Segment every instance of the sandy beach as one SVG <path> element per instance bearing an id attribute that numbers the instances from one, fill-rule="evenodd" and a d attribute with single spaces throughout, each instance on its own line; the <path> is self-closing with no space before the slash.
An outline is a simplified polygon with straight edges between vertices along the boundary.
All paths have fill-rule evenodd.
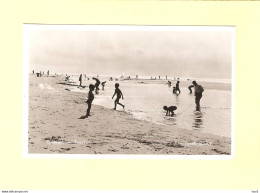
<path id="1" fill-rule="evenodd" d="M 135 119 L 132 115 L 124 111 L 117 111 L 96 105 L 92 106 L 90 118 L 84 119 L 78 119 L 86 113 L 87 105 L 85 102 L 87 99 L 87 94 L 78 92 L 72 92 L 68 90 L 76 86 L 62 84 L 62 76 L 50 77 L 37 77 L 31 74 L 29 80 L 29 122 L 28 137 L 29 153 L 61 154 L 160 154 L 183 155 L 209 155 L 230 154 L 231 150 L 231 139 L 228 137 L 223 137 L 215 135 L 182 129 L 175 128 L 168 126 L 155 124 L 147 121 Z"/>

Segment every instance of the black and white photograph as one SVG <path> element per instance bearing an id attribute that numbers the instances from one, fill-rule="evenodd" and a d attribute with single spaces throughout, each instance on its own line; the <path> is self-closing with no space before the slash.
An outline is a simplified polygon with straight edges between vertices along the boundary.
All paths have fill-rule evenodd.
<path id="1" fill-rule="evenodd" d="M 234 127 L 233 122 L 234 110 L 234 51 L 235 27 L 229 26 L 152 26 L 118 25 L 54 25 L 24 24 L 23 45 L 23 95 L 25 114 L 24 136 L 23 143 L 25 150 L 29 155 L 38 154 L 112 155 L 177 156 L 187 155 L 192 156 L 232 156 Z"/>

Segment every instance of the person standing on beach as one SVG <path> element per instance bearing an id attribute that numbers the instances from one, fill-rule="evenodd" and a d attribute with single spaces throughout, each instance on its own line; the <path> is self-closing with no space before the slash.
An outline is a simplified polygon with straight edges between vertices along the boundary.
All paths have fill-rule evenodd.
<path id="1" fill-rule="evenodd" d="M 82 84 L 82 74 L 80 74 L 79 79 L 80 85 L 79 85 L 81 88 Z"/>
<path id="2" fill-rule="evenodd" d="M 202 93 L 204 90 L 202 86 L 197 84 L 197 82 L 195 81 L 192 82 L 194 86 L 195 97 L 196 111 L 200 111 L 200 101 L 202 97 Z"/>
<path id="3" fill-rule="evenodd" d="M 115 91 L 113 97 L 112 95 L 112 100 L 116 94 L 117 96 L 117 97 L 115 101 L 114 100 L 115 105 L 114 110 L 116 110 L 116 108 L 117 104 L 121 105 L 123 108 L 126 106 L 120 103 L 119 102 L 119 101 L 122 95 L 122 99 L 124 99 L 123 96 L 123 94 L 119 88 L 119 84 L 117 82 L 115 85 Z"/>
<path id="4" fill-rule="evenodd" d="M 105 81 L 101 83 L 102 87 L 102 90 L 104 90 L 105 85 L 106 81 Z"/>
<path id="5" fill-rule="evenodd" d="M 92 84 L 90 84 L 89 87 L 88 100 L 87 101 L 88 107 L 86 115 L 86 117 L 90 116 L 90 112 L 92 103 L 94 99 L 94 95 L 93 92 L 95 88 L 96 87 Z"/>
<path id="6" fill-rule="evenodd" d="M 34 70 L 32 71 L 33 73 L 34 75 Z"/>
<path id="7" fill-rule="evenodd" d="M 47 72 L 47 78 L 49 75 L 49 69 Z"/>
<path id="8" fill-rule="evenodd" d="M 181 92 L 179 86 L 180 81 L 177 81 L 175 89 L 176 89 L 176 94 L 177 92 L 178 91 L 180 95 Z"/>

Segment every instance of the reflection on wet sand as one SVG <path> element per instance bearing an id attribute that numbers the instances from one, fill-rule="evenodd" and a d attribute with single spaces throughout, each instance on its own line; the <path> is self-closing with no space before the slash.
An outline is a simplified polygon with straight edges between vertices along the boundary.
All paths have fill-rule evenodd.
<path id="1" fill-rule="evenodd" d="M 203 128 L 203 113 L 196 113 L 195 111 L 194 118 L 194 122 L 192 126 L 193 127 L 197 129 L 195 130 L 200 130 L 200 128 Z"/>
<path id="2" fill-rule="evenodd" d="M 167 125 L 176 126 L 177 124 L 176 119 L 176 115 L 172 115 L 174 116 L 166 116 L 164 118 L 163 116 L 164 120 L 168 121 L 164 123 Z"/>

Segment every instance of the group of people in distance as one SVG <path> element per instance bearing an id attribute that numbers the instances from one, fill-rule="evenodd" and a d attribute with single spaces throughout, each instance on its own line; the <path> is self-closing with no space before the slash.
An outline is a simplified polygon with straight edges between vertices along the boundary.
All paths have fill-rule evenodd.
<path id="1" fill-rule="evenodd" d="M 36 74 L 38 78 L 39 76 L 40 78 L 43 74 L 44 76 L 44 70 L 43 72 L 39 71 L 41 72 L 37 72 L 35 73 L 33 69 L 32 74 Z M 49 75 L 49 69 L 47 72 L 47 78 Z"/>

